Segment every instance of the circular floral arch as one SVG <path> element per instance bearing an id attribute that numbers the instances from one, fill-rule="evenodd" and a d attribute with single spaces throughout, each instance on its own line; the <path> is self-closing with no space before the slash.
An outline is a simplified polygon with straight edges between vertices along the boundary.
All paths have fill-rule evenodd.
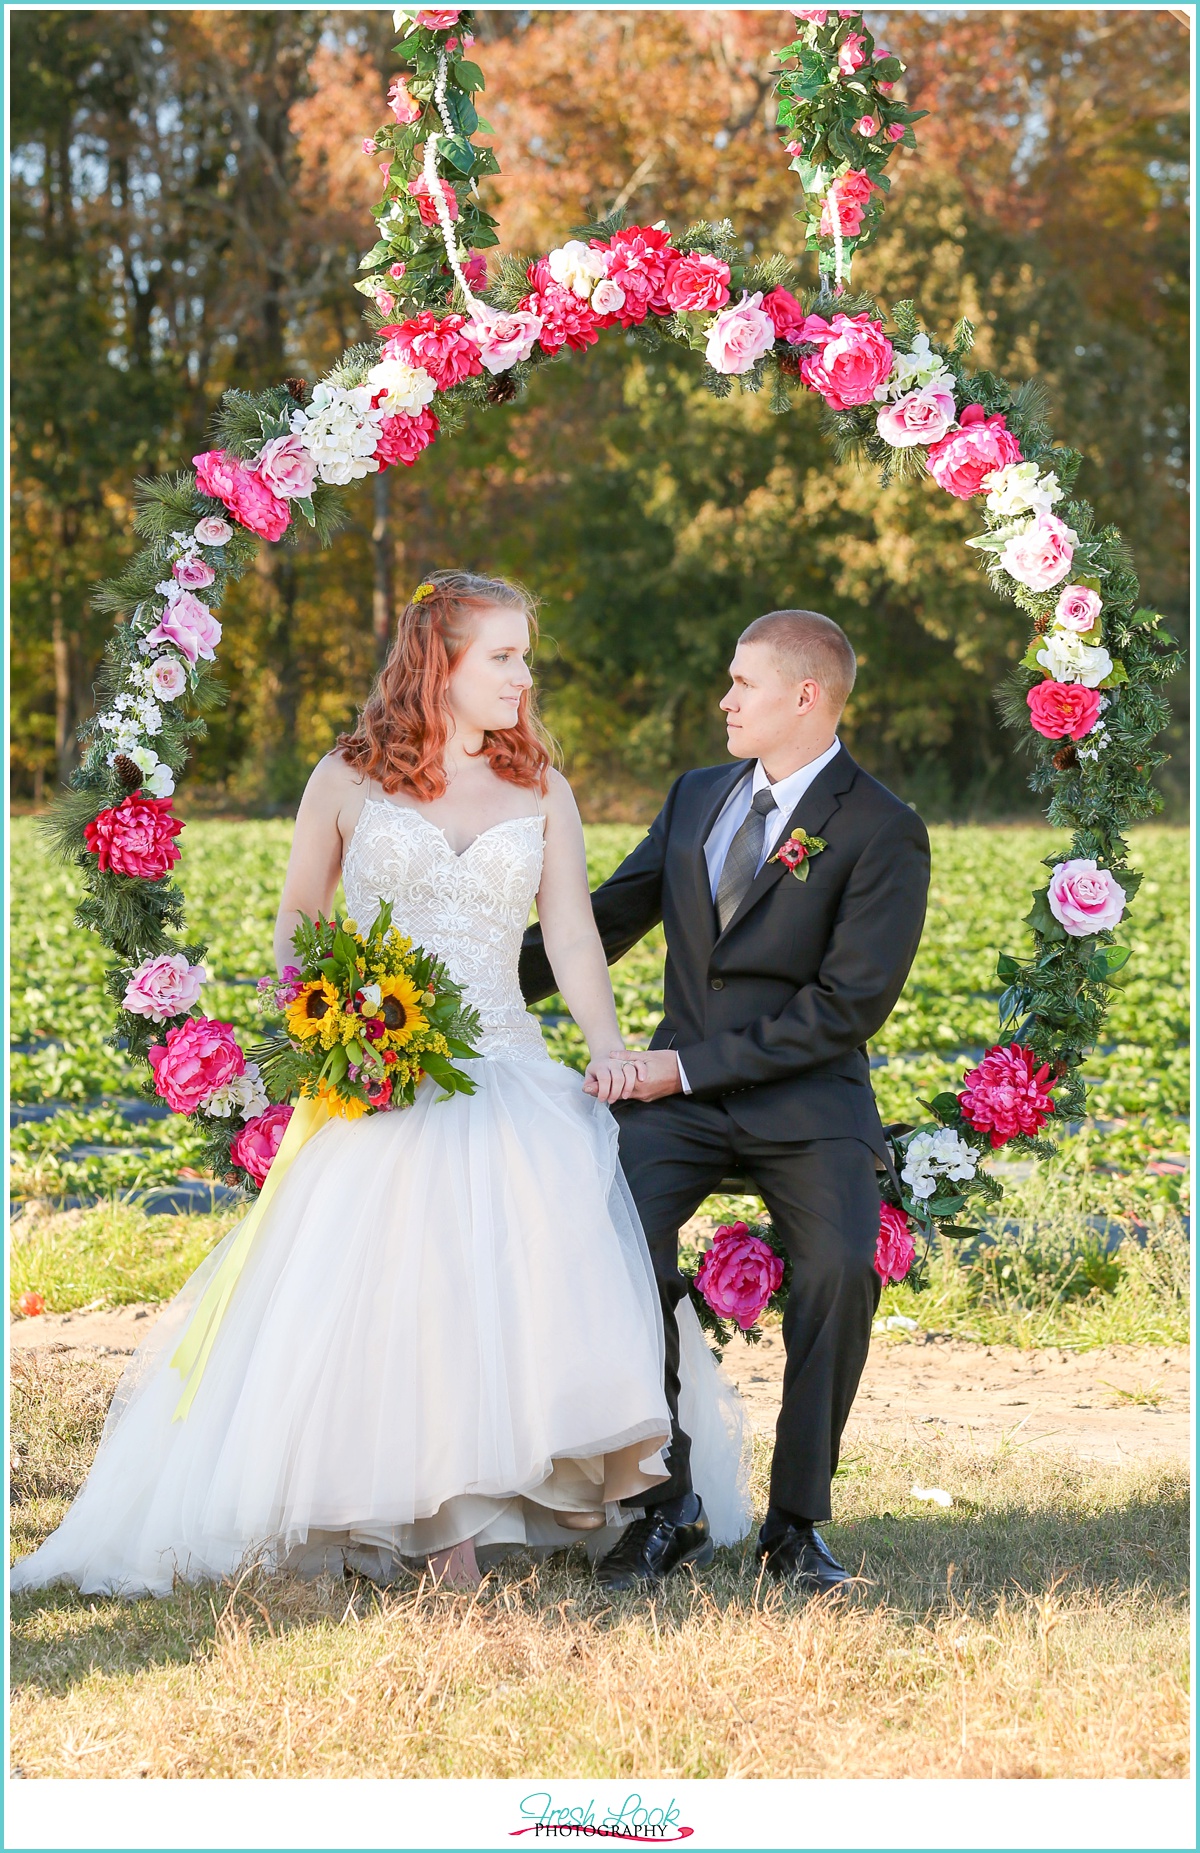
<path id="1" fill-rule="evenodd" d="M 223 395 L 211 448 L 187 471 L 141 484 L 136 530 L 146 543 L 120 576 L 97 589 L 96 605 L 115 614 L 81 766 L 50 820 L 58 851 L 82 869 L 86 892 L 76 917 L 113 951 L 117 1034 L 152 1067 L 158 1088 L 206 1129 L 214 1167 L 253 1188 L 261 1184 L 268 1094 L 229 1026 L 202 1014 L 200 946 L 186 944 L 173 790 L 219 691 L 214 672 L 223 589 L 251 566 L 261 540 L 278 545 L 307 524 L 326 545 L 343 519 L 339 487 L 384 468 L 415 465 L 423 449 L 479 409 L 515 398 L 535 369 L 618 328 L 650 348 L 671 340 L 697 350 L 711 392 L 771 390 L 773 409 L 786 413 L 796 390 L 821 396 L 836 450 L 881 466 L 884 480 L 911 471 L 979 509 L 982 531 L 971 540 L 993 584 L 1031 618 L 1032 641 L 1004 694 L 1005 716 L 1034 758 L 1030 784 L 1070 842 L 1050 856 L 1027 918 L 1033 942 L 1023 955 L 1000 954 L 999 1037 L 961 1089 L 922 1103 L 928 1118 L 892 1139 L 901 1183 L 883 1217 L 904 1248 L 910 1227 L 959 1233 L 969 1200 L 1003 1194 L 978 1159 L 1001 1144 L 1043 1156 L 1057 1149 L 1038 1134 L 1084 1113 L 1083 1065 L 1103 1025 L 1110 990 L 1131 952 L 1113 938 L 1142 877 L 1128 866 L 1125 827 L 1161 808 L 1151 775 L 1166 756 L 1153 745 L 1170 714 L 1160 686 L 1180 663 L 1160 615 L 1142 606 L 1127 546 L 1073 491 L 1082 456 L 1052 440 L 1041 386 L 968 369 L 973 330 L 961 321 L 946 341 L 923 328 L 911 301 L 883 308 L 849 289 L 853 252 L 875 233 L 886 201 L 888 160 L 921 116 L 894 96 L 905 66 L 875 43 L 859 11 L 797 8 L 797 39 L 777 54 L 779 135 L 804 194 L 800 213 L 820 283 L 806 292 L 789 258 L 748 261 L 731 223 L 698 223 L 679 235 L 613 218 L 580 230 L 541 260 L 483 255 L 500 241 L 476 183 L 499 170 L 494 152 L 475 144 L 484 74 L 472 60 L 469 10 L 401 9 L 394 15 L 405 69 L 387 93 L 392 119 L 362 144 L 384 173 L 376 242 L 360 263 L 372 337 L 348 350 L 324 379 Z"/>

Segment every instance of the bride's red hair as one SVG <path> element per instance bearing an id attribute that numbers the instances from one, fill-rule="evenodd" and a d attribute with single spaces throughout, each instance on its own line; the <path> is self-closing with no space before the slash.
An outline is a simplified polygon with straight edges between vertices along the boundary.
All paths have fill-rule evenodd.
<path id="1" fill-rule="evenodd" d="M 533 599 L 520 587 L 503 579 L 450 571 L 433 572 L 419 589 L 433 588 L 419 600 L 410 600 L 400 617 L 395 642 L 352 732 L 338 736 L 345 763 L 378 782 L 386 792 L 406 791 L 426 803 L 440 797 L 448 786 L 442 763 L 451 723 L 445 692 L 455 663 L 472 638 L 472 612 L 494 605 L 520 610 L 527 619 L 533 643 L 538 633 Z M 532 688 L 524 693 L 515 727 L 485 733 L 483 751 L 496 775 L 515 784 L 544 792 L 555 747 L 538 720 Z"/>

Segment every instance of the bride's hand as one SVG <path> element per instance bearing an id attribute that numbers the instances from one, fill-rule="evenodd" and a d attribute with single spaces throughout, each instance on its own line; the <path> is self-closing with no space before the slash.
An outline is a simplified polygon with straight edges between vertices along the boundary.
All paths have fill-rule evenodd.
<path id="1" fill-rule="evenodd" d="M 593 1058 L 585 1071 L 584 1090 L 608 1104 L 630 1097 L 639 1080 L 644 1078 L 645 1066 L 644 1058 L 636 1051 L 620 1049 L 605 1057 Z"/>

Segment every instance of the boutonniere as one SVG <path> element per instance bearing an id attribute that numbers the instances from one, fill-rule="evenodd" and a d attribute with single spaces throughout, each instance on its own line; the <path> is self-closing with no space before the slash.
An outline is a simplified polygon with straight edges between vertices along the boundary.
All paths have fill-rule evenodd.
<path id="1" fill-rule="evenodd" d="M 794 830 L 769 860 L 781 863 L 793 876 L 802 881 L 807 881 L 811 858 L 829 847 L 823 838 L 807 833 L 802 827 Z"/>

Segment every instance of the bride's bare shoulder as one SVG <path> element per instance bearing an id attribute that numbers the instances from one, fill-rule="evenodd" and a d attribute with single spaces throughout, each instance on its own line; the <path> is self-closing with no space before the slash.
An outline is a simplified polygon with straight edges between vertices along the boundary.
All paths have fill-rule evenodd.
<path id="1" fill-rule="evenodd" d="M 571 785 L 564 775 L 555 768 L 549 768 L 547 775 L 547 786 L 543 802 L 547 815 L 551 817 L 558 816 L 569 817 L 578 815 L 578 808 Z"/>

